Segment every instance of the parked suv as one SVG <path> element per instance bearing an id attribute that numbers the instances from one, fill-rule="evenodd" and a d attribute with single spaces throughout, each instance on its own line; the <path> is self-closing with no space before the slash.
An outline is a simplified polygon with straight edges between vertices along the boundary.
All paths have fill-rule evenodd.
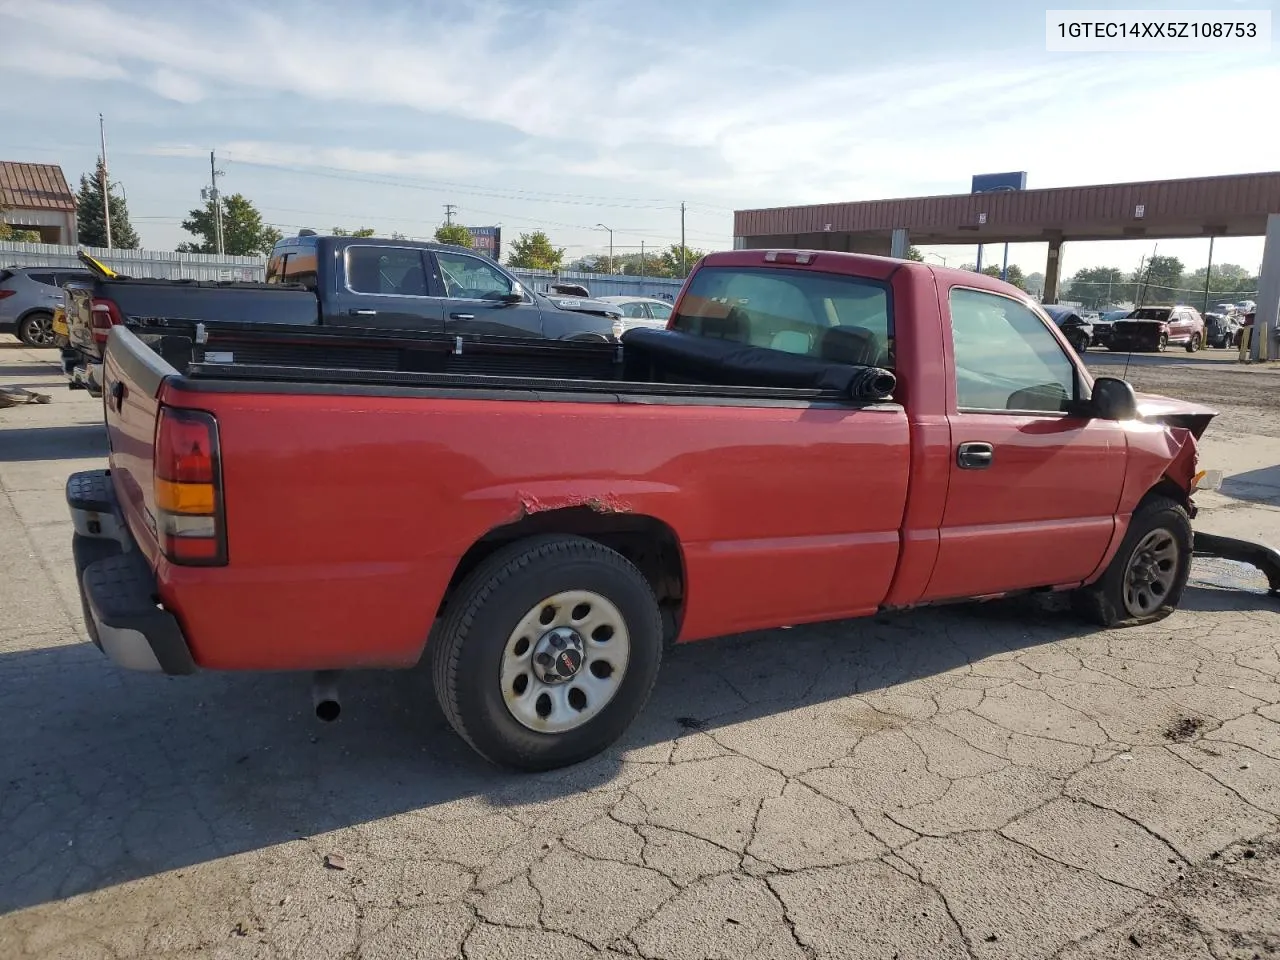
<path id="1" fill-rule="evenodd" d="M 1150 351 L 1163 352 L 1169 344 L 1183 345 L 1187 352 L 1197 352 L 1205 342 L 1205 322 L 1197 310 L 1186 305 L 1140 307 L 1130 312 L 1127 317 L 1114 323 L 1109 348 L 1114 351 Z"/>
<path id="2" fill-rule="evenodd" d="M 33 346 L 47 347 L 55 345 L 53 326 L 53 309 L 63 302 L 63 285 L 70 281 L 90 278 L 88 271 L 45 267 L 15 267 L 0 270 L 0 329 L 15 333 L 24 343 Z"/>

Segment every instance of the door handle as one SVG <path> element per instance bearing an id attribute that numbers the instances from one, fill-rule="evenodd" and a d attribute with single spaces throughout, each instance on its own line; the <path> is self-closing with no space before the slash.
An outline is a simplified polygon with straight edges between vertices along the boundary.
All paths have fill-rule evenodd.
<path id="1" fill-rule="evenodd" d="M 370 309 L 349 309 L 349 315 L 356 316 L 376 316 L 378 311 Z"/>
<path id="2" fill-rule="evenodd" d="M 450 318 L 458 320 L 471 320 L 475 319 L 475 315 L 470 313 L 450 313 Z"/>
<path id="3" fill-rule="evenodd" d="M 994 449 L 991 443 L 984 442 L 968 442 L 960 444 L 957 450 L 957 466 L 963 469 L 986 469 L 992 465 L 994 458 Z"/>

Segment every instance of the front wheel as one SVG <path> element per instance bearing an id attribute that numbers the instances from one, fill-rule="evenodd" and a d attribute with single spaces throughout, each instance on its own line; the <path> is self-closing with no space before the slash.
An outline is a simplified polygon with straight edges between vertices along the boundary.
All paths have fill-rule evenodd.
<path id="1" fill-rule="evenodd" d="M 27 345 L 37 347 L 45 347 L 52 346 L 55 341 L 55 336 L 52 323 L 52 314 L 44 311 L 35 311 L 23 318 L 18 327 L 17 334 L 19 339 Z"/>
<path id="2" fill-rule="evenodd" d="M 1186 346 L 1186 351 L 1189 353 L 1193 353 L 1198 352 L 1201 347 L 1202 341 L 1201 333 L 1194 333 Z"/>
<path id="3" fill-rule="evenodd" d="M 1167 497 L 1153 495 L 1136 510 L 1119 549 L 1104 573 L 1094 584 L 1077 590 L 1073 598 L 1078 612 L 1104 627 L 1132 626 L 1164 619 L 1176 609 L 1189 576 L 1193 537 L 1187 512 L 1181 504 Z"/>
<path id="4" fill-rule="evenodd" d="M 443 622 L 429 642 L 437 697 L 452 728 L 484 757 L 498 764 L 525 770 L 548 770 L 582 761 L 609 747 L 627 728 L 646 703 L 657 676 L 663 644 L 663 624 L 659 606 L 648 581 L 629 560 L 600 543 L 579 537 L 543 536 L 520 541 L 496 552 L 470 574 L 449 602 Z"/>

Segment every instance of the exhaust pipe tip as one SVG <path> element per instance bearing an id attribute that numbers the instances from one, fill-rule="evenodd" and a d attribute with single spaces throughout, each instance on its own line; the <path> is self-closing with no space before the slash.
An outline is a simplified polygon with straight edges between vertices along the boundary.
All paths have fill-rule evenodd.
<path id="1" fill-rule="evenodd" d="M 336 671 L 321 671 L 316 673 L 313 679 L 312 690 L 313 705 L 316 717 L 323 722 L 332 722 L 340 716 L 341 706 L 337 691 L 336 679 L 338 675 Z"/>

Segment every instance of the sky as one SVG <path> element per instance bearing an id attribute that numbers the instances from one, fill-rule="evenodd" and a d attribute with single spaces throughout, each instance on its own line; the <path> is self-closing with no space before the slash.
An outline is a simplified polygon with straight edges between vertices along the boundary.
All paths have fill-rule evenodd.
<path id="1" fill-rule="evenodd" d="M 179 225 L 209 181 L 209 150 L 217 150 L 223 192 L 244 192 L 281 231 L 366 226 L 427 238 L 453 205 L 462 224 L 503 226 L 504 244 L 519 232 L 542 228 L 573 257 L 607 252 L 611 228 L 615 252 L 649 251 L 679 241 L 682 201 L 689 247 L 729 248 L 733 209 L 968 192 L 972 174 L 1025 169 L 1030 188 L 1280 170 L 1280 43 L 1268 54 L 1119 54 L 1047 53 L 1044 6 L 1018 1 L 959 4 L 945 0 L 762 2 L 758 0 L 486 0 L 274 1 L 0 0 L 0 159 L 60 164 L 73 184 L 99 154 L 98 114 L 105 116 L 111 177 L 122 184 L 143 246 L 167 249 L 188 238 Z M 1150 241 L 1066 244 L 1062 275 L 1090 266 L 1136 267 Z M 1213 260 L 1258 269 L 1261 240 L 1219 239 Z M 1159 253 L 1179 256 L 1190 270 L 1205 263 L 1207 240 L 1161 241 Z M 1045 245 L 1011 247 L 1011 260 L 1028 272 L 1044 269 Z M 1218 9 L 1269 9 L 1280 24 L 1280 3 L 1213 0 Z M 974 259 L 974 247 L 933 250 L 955 265 Z M 1133 9 L 1141 4 L 1059 3 L 1054 8 Z M 1161 9 L 1206 7 L 1165 1 Z"/>

